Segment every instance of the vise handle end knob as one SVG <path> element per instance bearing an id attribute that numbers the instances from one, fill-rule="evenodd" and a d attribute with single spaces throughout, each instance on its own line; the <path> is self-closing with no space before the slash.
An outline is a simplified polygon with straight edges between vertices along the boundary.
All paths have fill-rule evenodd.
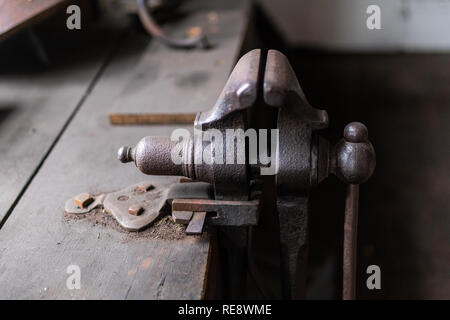
<path id="1" fill-rule="evenodd" d="M 119 148 L 117 155 L 118 160 L 123 163 L 132 162 L 134 161 L 134 155 L 133 148 L 125 146 L 123 146 Z"/>
<path id="2" fill-rule="evenodd" d="M 344 137 L 336 144 L 334 148 L 331 168 L 333 173 L 346 184 L 360 184 L 368 180 L 373 173 L 376 163 L 376 157 L 374 149 L 368 138 L 368 131 L 366 126 L 359 122 L 352 122 L 347 125 L 344 130 Z"/>

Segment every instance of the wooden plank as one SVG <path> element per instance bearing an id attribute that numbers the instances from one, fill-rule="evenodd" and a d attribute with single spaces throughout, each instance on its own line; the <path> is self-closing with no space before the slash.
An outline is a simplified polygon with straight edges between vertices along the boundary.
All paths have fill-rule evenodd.
<path id="1" fill-rule="evenodd" d="M 198 101 L 215 100 L 208 95 L 216 95 L 224 85 L 229 70 L 224 70 L 222 75 L 210 73 L 211 66 L 207 67 L 191 59 L 187 64 L 182 62 L 185 56 L 197 55 L 200 60 L 211 54 L 226 57 L 226 64 L 231 66 L 239 48 L 239 35 L 246 25 L 241 1 L 227 1 L 226 7 L 219 1 L 192 1 L 196 11 L 203 15 L 212 10 L 223 10 L 233 27 L 220 37 L 224 46 L 217 46 L 215 51 L 194 53 L 190 51 L 170 49 L 141 33 L 133 32 L 124 41 L 120 52 L 109 66 L 47 159 L 0 232 L 0 298 L 81 299 L 199 299 L 204 296 L 211 245 L 209 235 L 189 237 L 178 240 L 151 239 L 87 220 L 69 221 L 63 218 L 63 207 L 66 200 L 75 195 L 83 192 L 96 193 L 117 190 L 146 178 L 132 165 L 125 165 L 116 160 L 116 151 L 120 145 L 132 145 L 145 135 L 169 135 L 176 126 L 126 127 L 109 125 L 108 114 L 115 102 L 120 101 L 121 106 L 132 106 L 144 101 L 166 101 L 167 109 L 176 113 L 185 112 L 185 104 L 189 105 L 190 111 L 197 111 L 201 107 Z M 81 289 L 70 290 L 66 288 L 67 268 L 71 265 L 79 265 L 81 273 Z M 156 84 L 169 75 L 174 83 L 182 84 L 180 89 L 172 91 Z M 208 82 L 192 82 L 192 75 L 206 73 Z M 186 18 L 183 23 L 190 25 L 194 22 Z M 216 9 L 215 4 L 223 5 L 222 9 Z M 212 90 L 201 90 L 205 86 Z"/>
<path id="2" fill-rule="evenodd" d="M 25 26 L 34 22 L 38 19 L 50 14 L 63 4 L 69 2 L 66 0 L 40 0 L 36 1 L 24 0 L 0 0 L 0 39 L 5 37 Z"/>
<path id="3" fill-rule="evenodd" d="M 107 24 L 96 28 L 85 27 L 82 31 L 72 32 L 65 29 L 42 34 L 42 41 L 46 48 L 51 64 L 45 67 L 38 61 L 30 48 L 31 45 L 25 35 L 12 38 L 1 44 L 0 55 L 0 201 L 0 224 L 42 161 L 71 115 L 80 103 L 94 81 L 95 77 L 118 41 L 119 35 L 114 28 Z"/>

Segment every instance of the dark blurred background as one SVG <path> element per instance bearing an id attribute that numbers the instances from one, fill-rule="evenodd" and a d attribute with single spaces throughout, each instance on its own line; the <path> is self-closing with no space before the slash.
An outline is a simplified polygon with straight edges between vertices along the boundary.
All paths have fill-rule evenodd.
<path id="1" fill-rule="evenodd" d="M 430 50 L 434 52 L 381 52 L 366 50 L 362 52 L 352 49 L 347 52 L 331 48 L 318 50 L 310 46 L 300 48 L 290 46 L 266 12 L 260 6 L 255 17 L 256 33 L 259 37 L 258 46 L 279 49 L 288 56 L 309 102 L 317 108 L 328 110 L 330 125 L 323 135 L 333 141 L 340 139 L 344 126 L 351 121 L 362 121 L 369 129 L 369 137 L 377 153 L 377 167 L 371 179 L 361 186 L 358 234 L 357 297 L 363 299 L 450 299 L 450 132 L 448 124 L 450 120 L 450 55 L 443 50 Z M 335 177 L 328 179 L 313 191 L 310 220 L 310 263 L 308 290 L 308 298 L 340 298 L 341 278 L 343 219 L 345 188 Z M 366 268 L 373 264 L 380 266 L 382 290 L 368 290 L 366 286 Z"/>

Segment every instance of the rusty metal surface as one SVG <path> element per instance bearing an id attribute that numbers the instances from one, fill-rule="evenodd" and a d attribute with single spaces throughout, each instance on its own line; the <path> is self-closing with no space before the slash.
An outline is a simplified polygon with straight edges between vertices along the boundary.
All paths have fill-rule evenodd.
<path id="1" fill-rule="evenodd" d="M 133 149 L 124 147 L 119 150 L 118 157 L 121 162 L 131 162 L 133 160 L 139 170 L 146 174 L 159 175 L 168 175 L 183 176 L 185 172 L 184 171 L 184 164 L 177 164 L 172 161 L 171 154 L 172 149 L 174 149 L 178 143 L 178 141 L 173 141 L 168 137 L 144 137 Z"/>
<path id="2" fill-rule="evenodd" d="M 171 159 L 171 151 L 178 142 L 171 141 L 169 137 L 143 137 L 134 148 L 122 147 L 118 153 L 118 157 L 121 162 L 134 162 L 139 169 L 146 174 L 163 175 L 175 175 L 184 176 L 213 184 L 216 199 L 233 200 L 247 200 L 249 196 L 249 187 L 248 166 L 244 164 L 239 164 L 235 161 L 225 166 L 219 164 L 215 159 L 215 154 L 202 152 L 212 144 L 211 152 L 216 149 L 214 141 L 202 141 L 202 137 L 195 136 L 184 140 L 183 155 L 183 163 L 175 165 Z M 246 109 L 251 107 L 256 102 L 258 74 L 260 65 L 260 50 L 253 50 L 242 57 L 236 65 L 215 105 L 211 110 L 199 113 L 194 124 L 195 129 L 204 131 L 211 129 L 224 130 L 228 128 L 239 129 L 246 129 Z M 210 165 L 204 163 L 194 164 L 197 154 L 210 157 L 209 161 Z M 223 144 L 221 148 L 227 148 Z"/>
<path id="3" fill-rule="evenodd" d="M 78 195 L 77 195 L 74 200 L 74 202 L 77 206 L 81 208 L 85 208 L 94 201 L 94 197 L 91 195 L 87 193 L 83 193 Z"/>
<path id="4" fill-rule="evenodd" d="M 278 218 L 281 269 L 282 297 L 288 299 L 297 299 L 305 297 L 305 287 L 307 259 L 309 191 L 332 172 L 346 183 L 362 183 L 370 177 L 375 167 L 375 155 L 373 147 L 367 139 L 367 128 L 359 123 L 351 123 L 344 129 L 344 138 L 332 148 L 326 140 L 317 135 L 317 131 L 328 127 L 328 116 L 326 111 L 313 108 L 308 102 L 286 57 L 280 51 L 270 50 L 266 53 L 256 49 L 245 54 L 237 63 L 215 105 L 209 111 L 198 113 L 194 124 L 194 128 L 203 132 L 213 129 L 224 134 L 227 129 L 240 129 L 244 131 L 252 125 L 258 128 L 271 128 L 269 119 L 258 119 L 259 112 L 267 115 L 267 109 L 278 110 L 276 124 L 279 134 L 279 140 L 275 150 L 270 151 L 275 154 L 277 171 L 275 175 L 276 203 Z M 172 211 L 205 212 L 214 212 L 217 216 L 206 218 L 210 224 L 218 226 L 249 226 L 258 224 L 259 200 L 248 201 L 252 192 L 258 194 L 257 190 L 251 190 L 251 185 L 256 186 L 262 181 L 258 171 L 260 163 L 251 164 L 247 156 L 244 163 L 239 165 L 234 151 L 234 162 L 225 164 L 216 158 L 227 154 L 227 147 L 217 139 L 206 140 L 200 135 L 184 139 L 180 152 L 183 161 L 175 165 L 171 159 L 171 153 L 179 142 L 166 137 L 145 137 L 134 147 L 121 147 L 118 152 L 120 162 L 134 162 L 141 171 L 147 174 L 183 176 L 210 183 L 214 192 L 214 200 L 176 199 L 172 202 Z M 243 248 L 248 244 L 246 229 L 227 230 L 222 232 L 233 240 L 238 248 Z M 348 246 L 356 246 L 352 232 Z M 195 160 L 200 153 L 203 160 L 200 164 Z M 348 212 L 355 213 L 357 209 L 351 205 Z M 349 268 L 350 277 L 354 277 L 354 269 Z M 204 152 L 209 146 L 211 151 Z"/>
<path id="5" fill-rule="evenodd" d="M 312 142 L 313 131 L 325 128 L 328 124 L 328 117 L 326 111 L 316 109 L 309 105 L 301 89 L 295 74 L 285 56 L 276 50 L 268 50 L 264 77 L 264 100 L 268 105 L 279 108 L 277 123 L 279 131 L 278 162 L 278 172 L 276 176 L 277 200 L 280 233 L 282 278 L 283 286 L 283 297 L 289 299 L 296 299 L 303 298 L 305 294 L 305 284 L 307 249 L 308 203 L 308 190 L 315 185 L 311 177 L 317 174 L 313 171 L 312 150 Z"/>
<path id="6" fill-rule="evenodd" d="M 194 123 L 194 128 L 204 132 L 211 129 L 220 131 L 224 137 L 227 129 L 239 129 L 246 130 L 248 126 L 247 112 L 255 103 L 257 98 L 259 70 L 261 62 L 261 50 L 255 49 L 242 56 L 236 64 L 214 106 L 208 111 L 199 113 Z M 244 201 L 249 199 L 250 181 L 250 175 L 248 163 L 240 164 L 237 159 L 237 151 L 234 155 L 233 164 L 221 165 L 222 161 L 216 159 L 215 150 L 221 150 L 223 155 L 227 154 L 225 144 L 220 145 L 220 141 L 200 141 L 198 139 L 192 143 L 193 147 L 193 155 L 195 160 L 200 154 L 209 156 L 211 165 L 196 166 L 194 170 L 196 179 L 209 181 L 214 187 L 215 199 L 220 200 L 231 200 Z M 203 154 L 203 150 L 208 150 L 209 147 L 211 151 Z"/>
<path id="7" fill-rule="evenodd" d="M 168 201 L 172 200 L 173 195 L 179 197 L 182 196 L 187 197 L 191 196 L 209 199 L 208 187 L 201 183 L 183 183 L 182 189 L 172 190 L 178 184 L 168 183 L 154 183 L 150 181 L 145 181 L 122 190 L 106 195 L 103 204 L 105 209 L 112 214 L 122 227 L 130 231 L 138 231 L 143 229 L 149 225 L 163 213 Z M 152 188 L 145 188 L 149 191 L 143 192 L 139 191 L 143 185 L 152 186 Z M 138 208 L 133 209 L 134 213 L 130 214 L 130 208 L 134 206 Z"/>
<path id="8" fill-rule="evenodd" d="M 77 196 L 74 197 L 67 200 L 64 207 L 64 211 L 68 213 L 77 214 L 84 214 L 89 212 L 96 208 L 100 208 L 103 204 L 104 196 L 103 194 L 99 195 L 94 196 L 94 201 L 85 207 L 81 207 L 77 204 L 75 200 L 76 200 Z"/>
<path id="9" fill-rule="evenodd" d="M 186 229 L 186 234 L 191 235 L 202 234 L 206 216 L 207 212 L 194 212 L 193 216 L 188 225 Z"/>
<path id="10" fill-rule="evenodd" d="M 343 279 L 342 300 L 355 300 L 356 284 L 356 272 L 357 238 L 358 207 L 359 193 L 359 184 L 351 184 L 347 187 L 348 189 L 345 204 L 344 232 L 343 251 Z"/>
<path id="11" fill-rule="evenodd" d="M 121 125 L 140 124 L 138 125 L 147 124 L 190 124 L 194 122 L 196 115 L 197 114 L 141 114 L 119 113 L 110 113 L 109 116 L 110 123 L 114 125 Z"/>
<path id="12" fill-rule="evenodd" d="M 344 138 L 339 141 L 334 147 L 330 167 L 330 171 L 338 177 L 342 181 L 347 184 L 360 184 L 367 181 L 373 174 L 376 164 L 376 160 L 375 151 L 372 145 L 368 139 L 368 131 L 364 124 L 357 122 L 353 122 L 344 127 Z"/>
<path id="13" fill-rule="evenodd" d="M 184 224 L 188 224 L 190 221 L 193 215 L 193 212 L 191 211 L 176 211 L 172 210 L 172 217 L 175 223 Z"/>
<path id="14" fill-rule="evenodd" d="M 203 126 L 222 119 L 232 112 L 249 108 L 254 105 L 257 98 L 259 70 L 261 61 L 261 49 L 255 49 L 242 56 L 236 64 L 227 81 L 215 105 L 209 110 L 200 114 L 196 120 L 196 126 Z"/>
<path id="15" fill-rule="evenodd" d="M 250 226 L 257 225 L 259 217 L 259 200 L 245 201 L 208 200 L 206 199 L 174 199 L 172 203 L 172 211 L 212 212 L 216 215 L 207 218 L 208 223 L 215 226 Z"/>
<path id="16" fill-rule="evenodd" d="M 107 194 L 103 202 L 103 205 L 106 211 L 110 213 L 119 223 L 124 229 L 131 231 L 139 231 L 147 226 L 160 216 L 162 210 L 166 203 L 170 188 L 173 183 L 159 183 L 157 184 L 150 181 L 144 181 L 121 190 Z M 136 214 L 130 214 L 129 209 L 134 206 L 140 207 L 143 209 L 134 208 Z M 143 185 L 145 188 L 145 192 L 140 191 Z M 137 211 L 142 211 L 141 214 L 137 214 Z M 153 186 L 153 188 L 148 187 Z"/>
<path id="17" fill-rule="evenodd" d="M 368 129 L 364 124 L 357 122 L 351 122 L 344 129 L 343 138 L 332 149 L 331 153 L 328 153 L 329 157 L 328 163 L 323 163 L 318 168 L 320 176 L 326 177 L 328 173 L 332 173 L 338 177 L 341 181 L 348 185 L 345 205 L 344 222 L 343 263 L 343 281 L 342 298 L 345 300 L 355 300 L 356 276 L 357 226 L 358 216 L 359 184 L 366 182 L 372 175 L 375 169 L 376 163 L 376 157 L 374 148 L 368 138 Z"/>
<path id="18" fill-rule="evenodd" d="M 1 39 L 9 35 L 13 32 L 43 17 L 47 14 L 51 13 L 51 11 L 68 0 L 36 0 L 32 1 L 26 0 L 0 0 L 0 39 Z"/>
<path id="19" fill-rule="evenodd" d="M 162 214 L 169 211 L 164 208 L 170 208 L 170 201 L 175 198 L 180 198 L 207 199 L 211 198 L 211 185 L 201 182 L 187 182 L 181 183 L 179 180 L 174 182 L 154 181 L 144 181 L 127 187 L 119 191 L 98 195 L 80 194 L 66 201 L 65 212 L 72 214 L 85 214 L 97 208 L 102 208 L 112 215 L 123 228 L 129 231 L 138 231 L 147 227 Z M 85 199 L 89 198 L 93 200 L 90 203 L 83 206 L 79 199 Z"/>

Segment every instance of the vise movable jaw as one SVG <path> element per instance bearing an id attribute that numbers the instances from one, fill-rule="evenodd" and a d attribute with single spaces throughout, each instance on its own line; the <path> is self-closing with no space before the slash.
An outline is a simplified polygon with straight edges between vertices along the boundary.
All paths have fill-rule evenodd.
<path id="1" fill-rule="evenodd" d="M 308 102 L 286 57 L 276 49 L 266 52 L 256 49 L 247 53 L 238 61 L 214 107 L 208 111 L 198 113 L 193 128 L 204 132 L 210 129 L 216 130 L 225 136 L 227 129 L 269 129 L 275 129 L 276 143 L 270 146 L 272 163 L 275 167 L 275 182 L 280 238 L 283 298 L 300 298 L 304 296 L 304 288 L 306 261 L 308 212 L 308 191 L 332 173 L 348 184 L 362 183 L 371 176 L 375 166 L 375 154 L 372 146 L 367 139 L 367 129 L 360 123 L 349 124 L 345 130 L 344 139 L 331 148 L 326 140 L 315 133 L 329 125 L 326 111 L 313 108 Z M 145 137 L 133 148 L 125 147 L 119 148 L 118 157 L 121 162 L 134 162 L 142 172 L 152 175 L 178 175 L 209 183 L 213 186 L 215 201 L 235 201 L 244 204 L 255 203 L 255 190 L 262 180 L 260 170 L 266 166 L 259 161 L 251 161 L 248 151 L 251 147 L 244 137 L 246 153 L 244 162 L 238 162 L 239 152 L 233 152 L 234 163 L 217 161 L 218 154 L 225 155 L 231 150 L 216 138 L 208 141 L 194 136 L 184 141 L 181 150 L 182 163 L 173 163 L 171 153 L 179 141 L 173 141 L 168 137 Z M 199 163 L 193 160 L 200 154 L 208 160 Z M 235 214 L 245 215 L 245 211 L 236 210 Z M 242 218 L 242 225 L 253 225 Z"/>

